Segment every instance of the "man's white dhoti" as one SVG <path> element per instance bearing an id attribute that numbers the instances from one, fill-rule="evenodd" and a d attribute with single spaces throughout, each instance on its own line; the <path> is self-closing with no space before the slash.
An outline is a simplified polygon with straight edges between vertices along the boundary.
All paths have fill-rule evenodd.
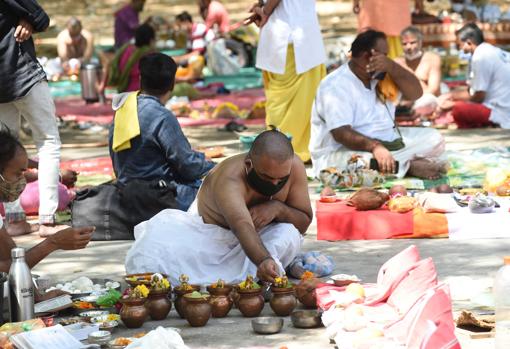
<path id="1" fill-rule="evenodd" d="M 441 161 L 445 160 L 444 156 L 445 142 L 441 134 L 436 129 L 428 128 L 410 127 L 400 128 L 405 145 L 403 149 L 391 152 L 395 160 L 399 162 L 399 170 L 397 174 L 397 178 L 403 178 L 409 169 L 411 160 L 420 158 L 435 159 Z M 352 151 L 340 145 L 339 149 L 313 159 L 313 163 L 314 173 L 318 174 L 320 171 L 329 167 L 345 168 L 349 160 L 355 154 L 361 155 L 365 160 L 368 163 L 374 154 L 368 152 Z"/>
<path id="2" fill-rule="evenodd" d="M 125 263 L 126 273 L 158 272 L 167 274 L 171 283 L 175 285 L 179 284 L 179 275 L 184 274 L 189 276 L 190 283 L 201 284 L 211 284 L 220 278 L 230 283 L 238 283 L 244 280 L 248 274 L 255 276 L 258 268 L 249 260 L 233 232 L 213 224 L 205 224 L 197 212 L 194 204 L 188 212 L 171 209 L 162 211 L 151 219 L 140 224 L 135 227 L 135 242 L 128 252 Z M 281 269 L 288 266 L 300 251 L 302 239 L 301 234 L 292 224 L 284 223 L 274 223 L 261 230 L 259 234 L 264 245 Z"/>

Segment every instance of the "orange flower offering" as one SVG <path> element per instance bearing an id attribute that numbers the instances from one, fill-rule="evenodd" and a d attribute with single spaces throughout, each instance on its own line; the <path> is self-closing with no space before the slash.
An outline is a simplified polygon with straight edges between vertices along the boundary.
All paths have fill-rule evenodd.
<path id="1" fill-rule="evenodd" d="M 313 272 L 309 271 L 305 271 L 301 276 L 301 280 L 308 280 L 314 278 L 314 276 L 315 276 Z"/>
<path id="2" fill-rule="evenodd" d="M 220 279 L 218 279 L 218 281 L 212 284 L 211 283 L 211 288 L 215 289 L 218 288 L 225 288 L 225 284 L 224 280 Z"/>

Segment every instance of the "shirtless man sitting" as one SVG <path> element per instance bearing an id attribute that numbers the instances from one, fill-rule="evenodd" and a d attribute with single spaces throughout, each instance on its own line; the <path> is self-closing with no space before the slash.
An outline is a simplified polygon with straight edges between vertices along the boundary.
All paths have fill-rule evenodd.
<path id="1" fill-rule="evenodd" d="M 440 94 L 441 72 L 441 59 L 439 55 L 433 52 L 429 51 L 424 52 L 422 48 L 423 39 L 423 35 L 418 28 L 411 26 L 404 29 L 401 34 L 401 40 L 404 51 L 404 57 L 400 57 L 394 60 L 404 67 L 412 71 L 419 80 L 423 90 L 423 95 L 417 100 L 413 102 L 409 101 L 404 101 L 399 104 L 410 107 L 412 107 L 413 115 L 419 117 L 424 116 L 426 117 L 431 116 L 438 106 L 437 98 Z"/>
<path id="2" fill-rule="evenodd" d="M 188 212 L 176 210 L 166 210 L 134 228 L 136 241 L 126 256 L 126 269 L 127 273 L 150 272 L 161 272 L 167 274 L 173 283 L 178 283 L 179 275 L 183 273 L 189 276 L 190 282 L 200 284 L 211 283 L 220 278 L 230 283 L 240 282 L 250 274 L 257 275 L 260 280 L 271 282 L 280 275 L 300 251 L 302 236 L 310 225 L 313 214 L 308 193 L 307 178 L 304 165 L 294 153 L 292 146 L 286 136 L 277 131 L 265 131 L 256 138 L 249 153 L 234 156 L 217 165 L 204 180 L 196 201 Z"/>
<path id="3" fill-rule="evenodd" d="M 83 28 L 80 20 L 72 16 L 68 21 L 65 29 L 57 35 L 57 48 L 58 54 L 64 73 L 68 75 L 79 74 L 80 65 L 89 61 L 92 57 L 94 50 L 93 34 Z"/>

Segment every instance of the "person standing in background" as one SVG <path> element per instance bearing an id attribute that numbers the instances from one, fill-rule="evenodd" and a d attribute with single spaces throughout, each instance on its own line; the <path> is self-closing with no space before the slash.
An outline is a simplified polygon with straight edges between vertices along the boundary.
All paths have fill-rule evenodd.
<path id="1" fill-rule="evenodd" d="M 225 35 L 230 29 L 230 22 L 228 13 L 225 7 L 221 2 L 214 0 L 198 0 L 198 3 L 201 16 L 205 22 L 207 30 L 212 29 L 220 35 Z"/>
<path id="2" fill-rule="evenodd" d="M 115 18 L 114 33 L 115 42 L 114 45 L 115 49 L 117 49 L 134 38 L 135 32 L 139 25 L 139 13 L 143 11 L 145 3 L 145 0 L 131 0 L 129 4 L 126 5 L 114 14 Z"/>
<path id="3" fill-rule="evenodd" d="M 409 0 L 353 0 L 353 11 L 358 17 L 358 33 L 371 29 L 386 33 L 389 51 L 387 56 L 393 59 L 403 55 L 403 49 L 401 44 L 400 35 L 403 29 L 411 25 L 411 10 Z"/>
<path id="4" fill-rule="evenodd" d="M 55 233 L 64 227 L 55 225 L 55 216 L 58 205 L 58 189 L 60 154 L 61 143 L 55 115 L 55 108 L 46 79 L 46 74 L 36 57 L 32 33 L 46 31 L 50 21 L 48 16 L 35 0 L 5 0 L 0 2 L 0 57 L 0 122 L 0 128 L 4 125 L 15 134 L 19 134 L 21 114 L 29 124 L 32 131 L 32 136 L 37 147 L 39 159 L 39 191 L 40 195 L 39 216 L 40 227 L 38 232 L 42 236 L 47 236 Z M 12 222 L 25 222 L 25 215 L 17 200 L 13 205 L 17 212 L 10 210 L 10 214 L 17 217 Z"/>
<path id="5" fill-rule="evenodd" d="M 275 127 L 292 136 L 292 144 L 297 155 L 305 162 L 310 161 L 310 154 L 308 148 L 310 137 L 310 124 L 312 105 L 319 83 L 326 74 L 325 62 L 326 55 L 315 6 L 315 0 L 269 0 L 263 4 L 256 5 L 251 9 L 255 23 L 261 28 L 256 60 L 256 67 L 263 70 L 264 85 L 266 97 L 266 125 Z"/>

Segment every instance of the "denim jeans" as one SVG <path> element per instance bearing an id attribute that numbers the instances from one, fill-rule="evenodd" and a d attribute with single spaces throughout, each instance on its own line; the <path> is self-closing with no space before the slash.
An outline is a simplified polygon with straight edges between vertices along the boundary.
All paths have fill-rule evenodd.
<path id="1" fill-rule="evenodd" d="M 0 104 L 0 121 L 4 123 L 14 134 L 19 134 L 21 115 L 28 122 L 32 131 L 32 136 L 38 150 L 39 164 L 38 171 L 40 200 L 39 213 L 39 219 L 41 224 L 51 224 L 55 222 L 55 215 L 58 205 L 58 189 L 60 154 L 61 143 L 55 115 L 55 106 L 48 85 L 46 81 L 41 81 L 35 85 L 26 96 L 11 102 Z"/>

